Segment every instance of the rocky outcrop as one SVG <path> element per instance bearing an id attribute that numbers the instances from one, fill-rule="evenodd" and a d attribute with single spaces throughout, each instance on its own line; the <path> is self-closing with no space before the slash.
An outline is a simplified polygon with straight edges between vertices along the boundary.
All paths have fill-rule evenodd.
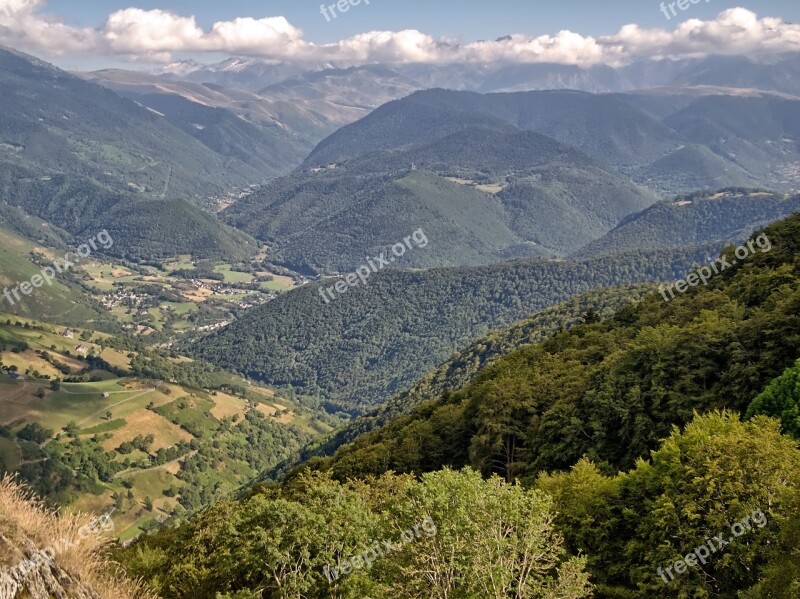
<path id="1" fill-rule="evenodd" d="M 12 566 L 0 570 L 0 599 L 19 599 L 23 597 L 33 599 L 102 599 L 99 594 L 55 563 L 44 558 L 34 544 L 27 539 L 17 539 L 13 542 L 4 535 L 0 534 L 0 554 L 5 562 L 11 561 Z"/>

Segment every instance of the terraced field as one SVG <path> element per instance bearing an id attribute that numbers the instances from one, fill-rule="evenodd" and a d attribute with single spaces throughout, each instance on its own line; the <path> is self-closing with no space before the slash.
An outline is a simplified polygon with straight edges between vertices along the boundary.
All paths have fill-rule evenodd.
<path id="1" fill-rule="evenodd" d="M 169 518 L 181 518 L 209 499 L 231 493 L 289 452 L 298 450 L 305 438 L 332 430 L 312 412 L 268 389 L 241 382 L 246 394 L 199 388 L 131 375 L 131 363 L 140 353 L 112 348 L 113 336 L 77 328 L 71 329 L 0 313 L 0 470 L 19 470 L 34 481 L 55 463 L 70 469 L 78 487 L 61 496 L 70 509 L 100 513 L 112 510 L 117 534 L 126 541 Z M 126 376 L 89 368 L 90 355 L 102 357 L 111 367 L 130 372 Z M 179 356 L 168 359 L 175 364 L 195 364 L 190 358 Z M 38 427 L 34 441 L 23 439 L 32 425 Z M 94 380 L 63 382 L 65 376 L 84 378 L 91 375 Z M 95 474 L 78 485 L 86 469 Z M 250 441 L 255 436 L 263 441 L 255 444 Z"/>

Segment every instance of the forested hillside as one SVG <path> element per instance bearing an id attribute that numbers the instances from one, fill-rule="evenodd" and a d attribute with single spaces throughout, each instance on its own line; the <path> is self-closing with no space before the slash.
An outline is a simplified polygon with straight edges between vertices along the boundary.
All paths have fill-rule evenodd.
<path id="1" fill-rule="evenodd" d="M 50 223 L 54 223 L 80 240 L 90 237 L 107 228 L 116 243 L 105 251 L 109 255 L 138 259 L 156 259 L 191 253 L 198 258 L 209 258 L 235 261 L 249 258 L 257 252 L 257 243 L 248 235 L 224 224 L 213 215 L 182 199 L 147 198 L 127 191 L 120 192 L 94 180 L 72 175 L 58 175 L 51 177 L 37 177 L 34 171 L 28 168 L 5 164 L 0 170 L 0 195 L 7 204 Z M 22 233 L 39 237 L 42 232 L 33 230 L 28 226 L 21 229 Z M 16 219 L 18 225 L 28 219 L 20 217 Z"/>
<path id="2" fill-rule="evenodd" d="M 114 239 L 116 247 L 110 249 L 108 254 L 134 260 L 148 260 L 188 254 L 197 259 L 221 260 L 235 262 L 246 261 L 258 252 L 258 243 L 244 232 L 225 225 L 212 214 L 206 212 L 184 200 L 128 200 L 116 205 L 97 220 L 95 226 L 108 230 Z"/>
<path id="3" fill-rule="evenodd" d="M 397 243 L 399 231 L 423 228 L 432 242 L 430 248 L 404 256 L 402 267 L 423 268 L 485 264 L 516 256 L 562 256 L 603 235 L 629 214 L 640 211 L 658 200 L 658 195 L 637 186 L 581 152 L 542 135 L 485 119 L 451 117 L 447 119 L 456 131 L 440 139 L 428 132 L 424 142 L 405 150 L 375 152 L 332 168 L 298 171 L 263 188 L 228 208 L 224 214 L 228 222 L 273 245 L 275 256 L 291 266 L 325 272 L 350 270 L 362 264 L 365 253 Z"/>
<path id="4" fill-rule="evenodd" d="M 331 162 L 339 162 L 374 151 L 406 147 L 420 139 L 443 138 L 451 132 L 449 125 L 457 118 L 493 118 L 526 130 L 553 137 L 563 144 L 571 146 L 606 164 L 631 166 L 655 159 L 679 146 L 680 140 L 669 128 L 612 96 L 562 90 L 537 91 L 506 94 L 480 94 L 437 89 L 418 92 L 406 98 L 388 103 L 357 123 L 346 126 L 319 144 L 304 163 L 305 167 L 326 165 Z"/>
<path id="5" fill-rule="evenodd" d="M 424 402 L 437 399 L 444 394 L 458 390 L 474 379 L 483 368 L 506 355 L 523 347 L 541 342 L 560 330 L 605 317 L 609 317 L 621 307 L 637 301 L 653 290 L 653 284 L 643 284 L 629 287 L 602 289 L 587 293 L 544 310 L 532 317 L 521 321 L 509 327 L 494 331 L 476 341 L 427 374 L 410 389 L 397 395 L 323 439 L 315 442 L 303 451 L 303 461 L 315 456 L 332 454 L 338 447 L 353 440 L 360 435 L 385 425 L 398 416 L 410 413 L 415 407 Z"/>
<path id="6" fill-rule="evenodd" d="M 797 175 L 794 166 L 798 159 L 796 114 L 800 103 L 797 98 L 742 90 L 679 87 L 628 94 L 593 94 L 563 90 L 534 91 L 503 94 L 482 94 L 438 89 L 421 91 L 387 104 L 361 120 L 343 128 L 321 142 L 303 164 L 307 168 L 337 163 L 374 152 L 406 148 L 426 140 L 441 139 L 453 133 L 457 119 L 502 121 L 521 129 L 543 134 L 579 150 L 641 184 L 665 193 L 686 193 L 699 189 L 731 186 L 766 187 L 788 191 L 797 188 Z"/>
<path id="7" fill-rule="evenodd" d="M 671 279 L 683 276 L 693 263 L 702 261 L 711 248 L 693 248 L 671 252 L 641 252 L 580 262 L 521 260 L 483 267 L 442 269 L 420 272 L 387 271 L 373 275 L 368 284 L 351 288 L 344 294 L 326 304 L 320 296 L 320 286 L 307 286 L 252 310 L 223 330 L 210 334 L 189 349 L 192 354 L 226 368 L 274 385 L 291 385 L 299 392 L 321 397 L 329 403 L 329 409 L 360 413 L 409 388 L 427 372 L 492 329 L 507 326 L 549 306 L 597 288 Z"/>
<path id="8" fill-rule="evenodd" d="M 788 196 L 764 191 L 741 189 L 725 189 L 718 191 L 696 192 L 675 197 L 658 203 L 624 219 L 611 231 L 574 254 L 578 256 L 589 257 L 639 249 L 672 248 L 714 242 L 740 243 L 756 230 L 800 210 L 800 195 Z"/>
<path id="9" fill-rule="evenodd" d="M 540 345 L 523 348 L 491 364 L 463 389 L 426 404 L 377 431 L 368 434 L 316 464 L 342 478 L 393 471 L 418 472 L 469 465 L 487 474 L 497 473 L 506 478 L 532 480 L 540 471 L 569 468 L 586 455 L 609 473 L 632 467 L 677 425 L 689 423 L 694 413 L 726 408 L 744 414 L 757 395 L 800 356 L 800 284 L 798 277 L 800 246 L 800 216 L 794 216 L 767 229 L 772 251 L 757 254 L 716 276 L 706 287 L 699 287 L 666 303 L 659 292 L 601 322 L 581 325 L 557 334 Z M 780 418 L 779 410 L 760 410 Z"/>
<path id="10" fill-rule="evenodd" d="M 169 123 L 162 116 L 95 84 L 84 81 L 31 56 L 0 48 L 0 97 L 4 109 L 0 118 L 0 158 L 3 162 L 30 167 L 40 172 L 39 176 L 70 175 L 96 179 L 124 189 L 134 186 L 149 195 L 161 194 L 168 180 L 170 195 L 203 198 L 225 191 L 227 186 L 260 181 L 255 172 L 243 163 L 229 160 Z"/>
<path id="11" fill-rule="evenodd" d="M 282 138 L 263 140 L 267 134 L 241 123 L 225 121 L 217 131 L 208 128 L 201 142 L 172 124 L 162 115 L 92 83 L 88 83 L 31 56 L 0 48 L 0 100 L 4 108 L 0 117 L 0 201 L 46 221 L 78 237 L 93 235 L 104 228 L 115 229 L 117 242 L 110 254 L 146 260 L 195 252 L 197 257 L 239 260 L 250 258 L 256 251 L 255 242 L 245 234 L 232 230 L 196 207 L 214 202 L 233 187 L 264 181 L 270 174 L 287 171 L 300 157 L 283 156 L 268 169 L 263 153 L 254 164 L 251 155 L 241 155 L 246 145 L 268 145 L 271 157 L 282 153 L 275 151 Z M 40 237 L 28 227 L 18 228 L 22 233 Z M 200 130 L 190 131 L 202 138 Z"/>
<path id="12" fill-rule="evenodd" d="M 595 314 L 539 344 L 522 347 L 484 367 L 463 389 L 434 400 L 341 448 L 333 458 L 313 460 L 277 487 L 256 486 L 239 501 L 222 503 L 177 530 L 164 530 L 118 555 L 132 574 L 146 578 L 155 589 L 174 597 L 281 597 L 288 593 L 309 597 L 505 597 L 510 587 L 521 597 L 707 597 L 792 598 L 800 587 L 797 523 L 800 512 L 800 450 L 795 439 L 798 396 L 796 360 L 800 354 L 800 215 L 766 229 L 772 247 L 718 275 L 712 282 L 668 303 L 655 293 L 601 321 Z"/>

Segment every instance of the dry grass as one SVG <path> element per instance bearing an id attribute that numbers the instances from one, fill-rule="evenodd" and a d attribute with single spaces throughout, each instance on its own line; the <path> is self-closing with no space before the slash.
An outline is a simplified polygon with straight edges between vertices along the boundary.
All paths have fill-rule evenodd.
<path id="1" fill-rule="evenodd" d="M 154 437 L 153 451 L 163 448 L 167 448 L 175 445 L 180 441 L 190 441 L 194 437 L 183 429 L 155 413 L 145 409 L 141 409 L 131 414 L 124 414 L 120 416 L 126 420 L 125 426 L 113 432 L 110 439 L 103 441 L 102 446 L 105 451 L 112 451 L 126 441 L 130 441 L 138 435 L 146 436 L 151 433 Z"/>
<path id="2" fill-rule="evenodd" d="M 97 521 L 92 515 L 80 513 L 74 514 L 60 513 L 47 509 L 29 490 L 17 483 L 13 477 L 7 476 L 0 480 L 0 532 L 14 545 L 22 547 L 33 543 L 40 551 L 68 540 L 76 541 L 55 556 L 55 561 L 57 565 L 97 592 L 101 597 L 111 599 L 157 599 L 156 595 L 146 589 L 140 582 L 127 580 L 122 575 L 120 567 L 108 559 L 107 553 L 111 540 L 107 533 L 90 534 L 78 534 L 82 527 L 90 526 Z M 4 564 L 11 567 L 16 564 Z"/>

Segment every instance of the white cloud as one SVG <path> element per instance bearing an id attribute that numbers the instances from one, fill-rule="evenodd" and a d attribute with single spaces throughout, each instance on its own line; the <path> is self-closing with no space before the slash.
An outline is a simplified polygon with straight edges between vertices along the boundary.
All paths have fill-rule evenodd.
<path id="1" fill-rule="evenodd" d="M 0 0 L 0 43 L 49 55 L 86 54 L 122 56 L 134 60 L 169 61 L 173 52 L 194 53 L 212 52 L 299 62 L 323 62 L 343 66 L 376 62 L 395 63 L 527 63 L 548 62 L 583 65 L 605 64 L 620 65 L 642 57 L 676 57 L 710 54 L 758 54 L 800 50 L 800 25 L 790 24 L 779 18 L 759 18 L 757 14 L 744 8 L 726 10 L 710 21 L 691 19 L 680 23 L 674 30 L 644 29 L 634 24 L 624 26 L 614 35 L 595 38 L 568 31 L 536 37 L 513 35 L 498 40 L 463 43 L 450 39 L 437 39 L 416 30 L 368 32 L 331 44 L 315 44 L 304 39 L 303 33 L 281 16 L 259 19 L 247 17 L 217 22 L 208 31 L 199 26 L 193 16 L 183 16 L 164 10 L 123 9 L 110 14 L 103 25 L 97 28 L 80 28 L 69 25 L 45 13 L 46 0 Z"/>
<path id="2" fill-rule="evenodd" d="M 89 52 L 94 51 L 97 47 L 97 32 L 90 28 L 78 28 L 67 25 L 55 18 L 40 13 L 40 9 L 44 8 L 47 0 L 0 0 L 0 42 L 12 47 L 37 50 L 54 55 Z"/>
<path id="3" fill-rule="evenodd" d="M 136 8 L 128 8 L 114 13 L 109 16 L 99 34 L 112 52 L 118 54 L 129 54 L 178 51 L 193 49 L 203 41 L 205 35 L 202 29 L 197 25 L 194 17 L 183 17 L 161 10 L 144 10 Z"/>

